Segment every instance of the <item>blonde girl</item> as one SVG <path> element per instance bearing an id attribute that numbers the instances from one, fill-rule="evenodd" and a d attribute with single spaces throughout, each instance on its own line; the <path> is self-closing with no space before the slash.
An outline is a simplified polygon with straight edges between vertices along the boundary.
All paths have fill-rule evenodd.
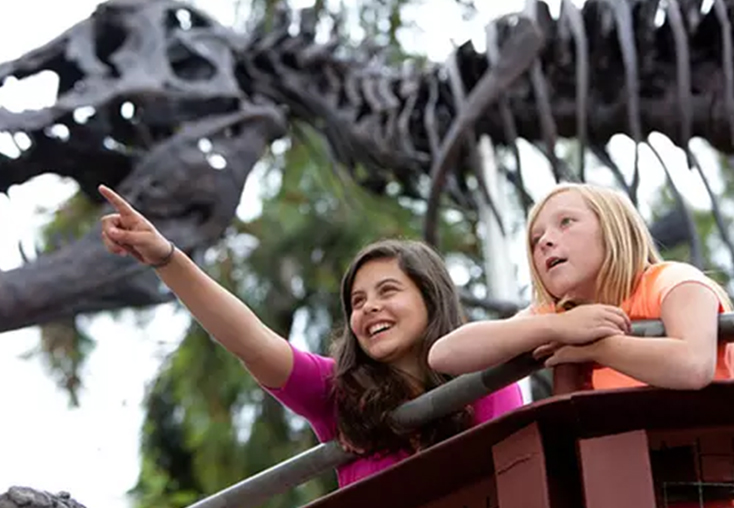
<path id="1" fill-rule="evenodd" d="M 719 285 L 690 264 L 662 260 L 640 215 L 626 196 L 614 190 L 587 184 L 565 184 L 556 187 L 532 209 L 528 222 L 527 247 L 534 291 L 532 306 L 510 319 L 467 324 L 439 339 L 429 352 L 429 365 L 438 371 L 455 374 L 478 370 L 504 362 L 523 352 L 532 351 L 549 366 L 567 363 L 593 363 L 595 367 L 592 382 L 594 389 L 650 385 L 676 389 L 697 389 L 706 386 L 714 379 L 730 379 L 724 346 L 717 343 L 717 315 L 732 308 L 731 301 Z M 667 336 L 656 338 L 635 337 L 630 334 L 631 320 L 662 319 Z"/>

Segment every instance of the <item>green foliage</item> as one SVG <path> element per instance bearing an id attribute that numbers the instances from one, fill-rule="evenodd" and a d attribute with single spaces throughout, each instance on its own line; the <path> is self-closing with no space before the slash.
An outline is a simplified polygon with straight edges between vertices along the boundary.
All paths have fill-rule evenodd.
<path id="1" fill-rule="evenodd" d="M 147 415 L 142 434 L 143 461 L 139 483 L 133 492 L 140 506 L 185 506 L 203 494 L 220 489 L 241 479 L 247 471 L 243 447 L 236 426 L 236 417 L 250 401 L 248 397 L 253 385 L 252 379 L 245 375 L 238 361 L 210 339 L 206 332 L 194 322 L 180 346 L 168 359 L 149 391 L 146 402 Z"/>
<path id="2" fill-rule="evenodd" d="M 731 281 L 732 275 L 727 265 L 732 261 L 721 257 L 721 238 L 713 214 L 707 210 L 691 210 L 695 226 L 702 241 L 703 258 L 705 264 L 703 268 L 710 277 L 726 287 Z M 666 186 L 660 189 L 658 195 L 653 199 L 652 216 L 653 221 L 659 219 L 676 207 L 675 199 L 670 188 Z M 687 262 L 691 262 L 691 247 L 687 242 L 675 245 L 659 247 L 663 259 Z M 734 185 L 724 193 L 719 199 L 729 196 L 734 197 Z M 731 226 L 731 217 L 724 216 L 724 220 Z"/>
<path id="3" fill-rule="evenodd" d="M 76 408 L 79 404 L 79 391 L 82 385 L 81 370 L 93 349 L 95 341 L 82 331 L 74 317 L 42 325 L 39 345 L 25 354 L 24 358 L 40 357 L 46 369 L 59 388 L 66 392 L 69 398 L 69 405 Z M 54 251 L 65 245 L 73 242 L 88 232 L 98 219 L 98 208 L 82 192 L 77 192 L 56 211 L 51 221 L 41 229 L 41 252 L 46 253 Z"/>
<path id="4" fill-rule="evenodd" d="M 56 212 L 52 220 L 42 228 L 41 233 L 44 252 L 54 251 L 62 246 L 72 242 L 84 235 L 91 229 L 98 219 L 99 210 L 97 205 L 79 191 L 64 203 Z"/>
<path id="5" fill-rule="evenodd" d="M 70 407 L 79 407 L 79 391 L 82 386 L 81 370 L 86 360 L 93 349 L 95 344 L 94 340 L 80 330 L 74 318 L 47 324 L 41 327 L 40 344 L 22 357 L 27 359 L 39 356 L 47 371 L 59 387 L 67 393 Z"/>

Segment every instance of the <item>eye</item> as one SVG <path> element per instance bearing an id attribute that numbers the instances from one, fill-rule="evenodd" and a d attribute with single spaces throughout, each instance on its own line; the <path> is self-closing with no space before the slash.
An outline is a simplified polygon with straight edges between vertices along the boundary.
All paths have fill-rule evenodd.
<path id="1" fill-rule="evenodd" d="M 573 219 L 569 217 L 563 217 L 560 221 L 560 225 L 563 227 L 570 225 L 573 221 Z"/>
<path id="2" fill-rule="evenodd" d="M 395 286 L 391 285 L 385 285 L 380 288 L 380 293 L 383 295 L 388 295 L 396 292 L 399 289 Z"/>
<path id="3" fill-rule="evenodd" d="M 361 296 L 356 296 L 352 298 L 351 303 L 352 309 L 356 309 L 360 307 L 364 302 L 364 297 L 360 295 Z"/>

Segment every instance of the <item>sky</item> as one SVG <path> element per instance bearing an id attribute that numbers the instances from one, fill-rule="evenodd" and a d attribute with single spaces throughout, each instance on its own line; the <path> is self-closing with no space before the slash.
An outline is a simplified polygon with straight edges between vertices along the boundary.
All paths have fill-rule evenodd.
<path id="1" fill-rule="evenodd" d="M 135 483 L 138 472 L 138 440 L 142 416 L 141 405 L 147 384 L 153 377 L 166 353 L 175 348 L 188 322 L 187 316 L 172 305 L 158 307 L 146 326 L 141 326 L 132 313 L 125 313 L 114 321 L 108 314 L 84 320 L 87 332 L 97 339 L 97 344 L 83 372 L 84 387 L 81 394 L 81 408 L 69 409 L 67 396 L 57 388 L 37 357 L 26 359 L 21 357 L 38 346 L 39 332 L 36 327 L 0 335 L 0 494 L 12 485 L 24 485 L 53 492 L 66 490 L 89 508 L 126 508 L 131 506 L 125 494 Z M 22 264 L 18 244 L 31 254 L 39 227 L 49 220 L 55 207 L 75 192 L 75 184 L 47 175 L 10 189 L 9 198 L 0 194 L 0 271 L 14 268 Z M 92 12 L 98 2 L 93 0 L 62 2 L 55 0 L 26 0 L 0 8 L 0 62 L 6 61 L 46 42 Z M 522 10 L 523 0 L 507 0 L 482 7 L 481 16 L 472 21 L 464 21 L 452 0 L 431 0 L 405 14 L 420 27 L 404 42 L 425 50 L 431 59 L 442 62 L 451 51 L 453 42 L 462 43 L 466 37 L 474 37 L 479 48 L 485 22 L 502 13 Z M 14 111 L 49 106 L 53 100 L 52 84 L 48 80 L 36 79 L 0 87 L 0 105 Z M 689 190 L 694 205 L 706 208 L 707 202 L 699 184 L 682 165 L 682 153 L 661 139 L 660 143 L 679 183 Z M 233 0 L 206 0 L 207 11 L 227 25 L 233 18 Z M 631 141 L 621 137 L 613 140 L 612 147 L 622 163 L 631 159 Z M 249 182 L 245 190 L 249 197 L 242 202 L 257 202 L 257 183 Z M 643 179 L 648 191 L 662 179 L 662 173 L 656 178 Z M 0 150 L 12 150 L 7 138 L 0 134 Z M 712 158 L 702 147 L 699 152 L 705 164 L 713 164 Z M 539 156 L 528 153 L 532 164 L 546 164 Z M 312 2 L 296 0 L 295 7 L 307 7 Z M 551 184 L 541 178 L 537 185 L 545 187 Z M 243 214 L 256 213 L 256 209 L 239 210 Z M 644 161 L 651 163 L 651 154 L 643 154 Z"/>

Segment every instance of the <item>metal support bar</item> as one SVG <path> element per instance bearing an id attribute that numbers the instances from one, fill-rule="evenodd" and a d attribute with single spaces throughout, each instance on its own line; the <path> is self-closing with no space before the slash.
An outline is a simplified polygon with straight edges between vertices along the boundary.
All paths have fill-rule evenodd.
<path id="1" fill-rule="evenodd" d="M 327 471 L 353 461 L 356 456 L 343 450 L 337 442 L 321 444 L 195 503 L 187 508 L 254 508 L 263 504 L 268 498 L 301 484 Z M 490 393 L 516 382 L 543 366 L 528 353 L 524 353 L 504 364 L 479 372 L 463 375 L 402 405 L 392 413 L 392 418 L 400 425 L 408 429 L 415 428 L 459 409 Z M 632 323 L 632 335 L 643 337 L 657 337 L 665 335 L 664 326 L 660 320 L 641 320 Z M 726 313 L 719 316 L 718 329 L 719 341 L 734 342 L 734 313 Z"/>
<path id="2" fill-rule="evenodd" d="M 632 323 L 631 335 L 641 337 L 660 337 L 665 335 L 665 330 L 661 320 L 639 320 Z M 718 321 L 718 338 L 720 342 L 726 342 L 730 343 L 734 342 L 734 312 L 729 312 L 720 315 Z"/>
<path id="3" fill-rule="evenodd" d="M 318 445 L 306 451 L 261 472 L 191 505 L 187 508 L 252 508 L 260 506 L 273 496 L 286 491 L 303 483 L 331 469 L 350 462 L 356 457 L 352 454 L 343 450 L 337 442 L 332 441 L 327 443 Z"/>
<path id="4" fill-rule="evenodd" d="M 520 380 L 543 367 L 543 363 L 534 359 L 531 354 L 525 353 L 504 364 L 482 371 L 463 375 L 420 396 L 402 405 L 392 412 L 392 418 L 398 425 L 407 429 L 416 428 L 432 420 L 457 411 L 480 398 Z"/>

